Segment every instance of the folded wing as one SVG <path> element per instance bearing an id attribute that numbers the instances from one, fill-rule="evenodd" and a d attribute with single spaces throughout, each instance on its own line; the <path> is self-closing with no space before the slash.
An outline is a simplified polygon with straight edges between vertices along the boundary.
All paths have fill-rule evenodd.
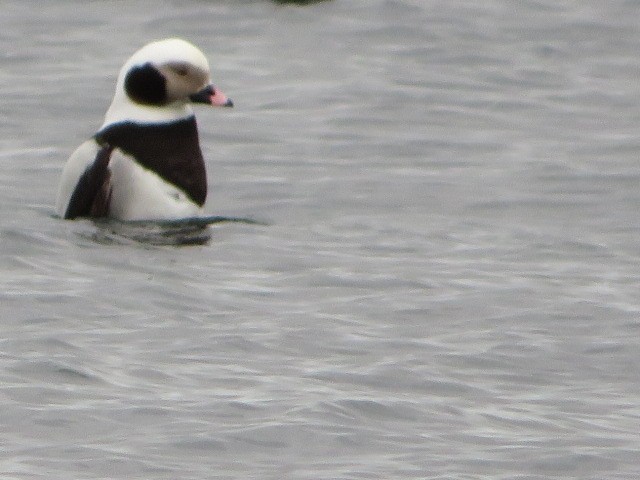
<path id="1" fill-rule="evenodd" d="M 94 141 L 89 141 L 79 147 L 72 155 L 68 162 L 63 177 L 67 180 L 62 182 L 58 193 L 57 208 L 59 214 L 65 219 L 74 219 L 80 217 L 100 217 L 108 215 L 111 188 L 110 183 L 110 172 L 108 166 L 113 148 L 109 145 L 99 145 Z"/>

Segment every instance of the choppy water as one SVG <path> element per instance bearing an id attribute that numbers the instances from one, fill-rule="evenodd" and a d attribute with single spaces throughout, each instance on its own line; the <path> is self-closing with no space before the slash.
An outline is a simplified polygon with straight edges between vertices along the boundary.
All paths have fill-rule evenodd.
<path id="1" fill-rule="evenodd" d="M 301 5 L 232 0 L 140 3 L 3 1 L 0 5 L 0 314 L 0 476 L 5 479 L 436 479 L 638 478 L 640 474 L 640 247 L 640 26 L 638 1 L 505 1 L 337 0 Z M 178 247 L 142 242 L 110 225 L 61 221 L 52 215 L 58 175 L 69 153 L 101 124 L 121 63 L 148 40 L 176 35 L 189 39 L 206 52 L 214 69 L 214 81 L 236 101 L 234 111 L 200 109 L 198 116 L 211 187 L 207 208 L 209 215 L 258 220 L 258 224 L 223 222 L 212 225 L 205 245 Z"/>

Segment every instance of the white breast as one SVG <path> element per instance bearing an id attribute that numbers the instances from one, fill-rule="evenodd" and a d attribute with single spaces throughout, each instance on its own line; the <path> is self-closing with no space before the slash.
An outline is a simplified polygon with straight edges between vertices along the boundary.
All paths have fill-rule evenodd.
<path id="1" fill-rule="evenodd" d="M 200 215 L 202 209 L 187 197 L 183 191 L 159 177 L 156 173 L 141 166 L 131 157 L 116 149 L 112 154 L 109 166 L 111 173 L 111 198 L 109 212 L 109 216 L 125 221 L 140 220 L 165 220 L 194 217 Z"/>

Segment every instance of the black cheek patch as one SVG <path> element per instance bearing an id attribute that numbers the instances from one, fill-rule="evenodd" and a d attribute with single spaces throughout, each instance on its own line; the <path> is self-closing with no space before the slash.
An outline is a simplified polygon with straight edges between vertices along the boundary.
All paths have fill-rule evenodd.
<path id="1" fill-rule="evenodd" d="M 166 82 L 164 77 L 150 62 L 140 66 L 136 66 L 130 69 L 125 78 L 125 83 L 124 85 L 127 95 L 134 101 L 141 104 L 160 106 L 166 103 Z"/>

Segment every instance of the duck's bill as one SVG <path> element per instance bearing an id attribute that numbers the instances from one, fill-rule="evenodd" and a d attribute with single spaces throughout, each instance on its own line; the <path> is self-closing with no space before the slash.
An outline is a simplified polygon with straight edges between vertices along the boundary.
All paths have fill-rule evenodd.
<path id="1" fill-rule="evenodd" d="M 208 104 L 214 106 L 233 107 L 233 101 L 229 98 L 221 91 L 212 85 L 209 85 L 189 97 L 192 102 Z"/>

